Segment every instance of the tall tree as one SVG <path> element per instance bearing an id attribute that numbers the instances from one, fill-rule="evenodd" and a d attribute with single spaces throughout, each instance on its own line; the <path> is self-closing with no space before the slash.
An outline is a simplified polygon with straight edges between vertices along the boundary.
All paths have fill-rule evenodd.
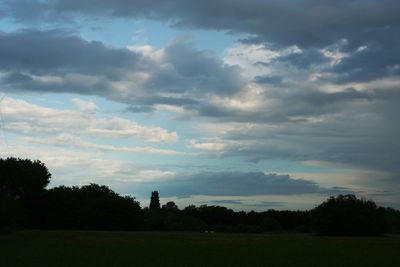
<path id="1" fill-rule="evenodd" d="M 158 191 L 154 191 L 151 193 L 151 197 L 149 209 L 152 210 L 159 210 L 160 208 L 159 194 Z"/>

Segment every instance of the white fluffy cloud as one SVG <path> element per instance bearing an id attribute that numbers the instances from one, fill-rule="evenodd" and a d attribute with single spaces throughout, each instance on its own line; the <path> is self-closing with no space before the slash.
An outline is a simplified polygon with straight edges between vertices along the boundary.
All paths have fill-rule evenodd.
<path id="1" fill-rule="evenodd" d="M 67 133 L 77 135 L 83 135 L 104 138 L 130 138 L 137 139 L 152 143 L 169 143 L 178 141 L 178 136 L 176 132 L 170 132 L 159 127 L 149 127 L 140 125 L 134 121 L 115 116 L 111 117 L 100 117 L 85 111 L 81 111 L 70 109 L 57 109 L 44 107 L 29 103 L 23 100 L 6 97 L 1 104 L 1 109 L 5 123 L 5 130 L 21 134 L 30 135 L 34 135 L 42 137 L 47 134 L 62 134 Z M 88 108 L 87 102 L 79 101 L 75 98 L 74 102 Z M 97 106 L 93 103 L 89 103 L 90 109 Z"/>
<path id="2" fill-rule="evenodd" d="M 86 113 L 96 113 L 99 109 L 99 108 L 94 101 L 87 101 L 77 98 L 73 98 L 72 100 L 75 105 L 82 111 Z"/>

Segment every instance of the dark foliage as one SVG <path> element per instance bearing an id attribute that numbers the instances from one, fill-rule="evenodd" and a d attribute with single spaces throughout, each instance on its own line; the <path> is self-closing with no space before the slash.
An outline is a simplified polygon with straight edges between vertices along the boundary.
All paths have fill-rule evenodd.
<path id="1" fill-rule="evenodd" d="M 24 211 L 21 206 L 15 201 L 13 201 L 4 197 L 4 196 L 0 195 L 0 230 L 11 230 L 16 228 L 21 225 L 24 217 Z"/>
<path id="2" fill-rule="evenodd" d="M 0 193 L 5 197 L 11 200 L 18 200 L 29 201 L 38 194 L 42 194 L 45 188 L 50 181 L 51 175 L 44 164 L 39 161 L 32 161 L 28 159 L 10 158 L 5 159 L 0 159 Z"/>
<path id="3" fill-rule="evenodd" d="M 400 211 L 392 208 L 386 208 L 385 211 L 385 220 L 388 232 L 393 233 L 400 234 Z"/>
<path id="4" fill-rule="evenodd" d="M 20 225 L 27 228 L 39 226 L 42 213 L 41 208 L 43 204 L 45 195 L 45 188 L 50 181 L 51 175 L 45 165 L 39 161 L 33 161 L 28 159 L 10 158 L 5 159 L 0 159 L 0 214 L 8 214 L 3 216 L 0 225 L 12 228 Z"/>
<path id="5" fill-rule="evenodd" d="M 159 210 L 160 208 L 159 194 L 158 191 L 154 191 L 151 193 L 151 197 L 149 209 L 152 210 Z"/>
<path id="6" fill-rule="evenodd" d="M 45 208 L 46 212 L 46 220 L 43 224 L 48 228 L 58 229 L 115 230 L 136 230 L 142 228 L 144 219 L 139 203 L 132 198 L 127 196 L 123 197 L 114 192 L 107 187 L 95 184 L 91 184 L 80 187 L 68 187 L 62 186 L 50 189 L 47 193 L 47 199 Z"/>
<path id="7" fill-rule="evenodd" d="M 353 195 L 340 195 L 336 197 L 332 197 L 315 208 L 312 216 L 314 229 L 318 234 L 327 235 L 377 235 L 385 233 L 387 229 L 387 222 L 385 218 L 385 209 L 378 207 L 374 202 L 366 200 L 358 199 Z"/>

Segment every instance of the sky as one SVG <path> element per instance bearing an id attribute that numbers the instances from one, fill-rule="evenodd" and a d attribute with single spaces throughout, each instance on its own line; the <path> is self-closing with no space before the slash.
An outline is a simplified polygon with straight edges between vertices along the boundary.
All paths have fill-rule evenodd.
<path id="1" fill-rule="evenodd" d="M 148 205 L 151 191 L 159 190 L 161 202 L 174 201 L 181 208 L 191 204 L 221 205 L 238 210 L 296 209 L 303 210 L 313 208 L 328 197 L 340 194 L 352 194 L 374 201 L 383 206 L 400 208 L 400 37 L 400 0 L 247 0 L 208 0 L 198 1 L 176 0 L 0 0 L 0 157 L 18 157 L 42 160 L 52 174 L 51 187 L 62 185 L 104 184 L 119 193 L 136 197 L 143 207 Z"/>

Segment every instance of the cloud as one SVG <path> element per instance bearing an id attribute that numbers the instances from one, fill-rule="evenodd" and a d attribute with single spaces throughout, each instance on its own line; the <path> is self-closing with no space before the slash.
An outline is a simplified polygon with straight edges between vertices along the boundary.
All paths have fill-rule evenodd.
<path id="1" fill-rule="evenodd" d="M 126 68 L 131 68 L 137 65 L 141 56 L 131 52 L 127 49 L 112 49 L 97 41 L 86 41 L 79 37 L 73 35 L 69 31 L 59 30 L 42 31 L 36 30 L 24 30 L 19 32 L 5 33 L 0 34 L 0 56 L 1 60 L 0 67 L 1 71 L 18 74 L 22 74 L 26 72 L 30 76 L 63 76 L 69 73 L 78 73 L 82 75 L 88 75 L 101 74 L 111 79 L 117 78 L 119 73 Z"/>
<path id="2" fill-rule="evenodd" d="M 116 116 L 109 118 L 100 117 L 80 111 L 69 109 L 62 110 L 44 107 L 29 103 L 23 100 L 6 97 L 1 104 L 1 110 L 3 118 L 5 122 L 5 130 L 23 135 L 36 136 L 42 138 L 49 135 L 62 134 L 84 135 L 92 137 L 105 138 L 134 138 L 146 141 L 152 143 L 169 143 L 178 141 L 178 136 L 176 132 L 170 132 L 159 127 L 148 127 L 140 125 L 133 121 Z"/>
<path id="3" fill-rule="evenodd" d="M 65 185 L 78 185 L 87 184 L 95 182 L 98 183 L 109 184 L 110 178 L 117 177 L 121 177 L 120 170 L 133 173 L 138 168 L 133 163 L 128 164 L 122 161 L 108 158 L 104 160 L 102 153 L 84 150 L 76 150 L 66 147 L 60 147 L 54 146 L 50 148 L 47 146 L 36 146 L 29 142 L 24 142 L 18 139 L 18 143 L 8 143 L 5 149 L 0 150 L 0 157 L 17 157 L 35 159 L 41 160 L 48 167 L 52 177 L 50 186 Z"/>
<path id="4" fill-rule="evenodd" d="M 282 77 L 278 76 L 262 75 L 260 76 L 255 76 L 254 78 L 256 83 L 263 84 L 278 84 L 282 83 Z"/>
<path id="5" fill-rule="evenodd" d="M 294 46 L 285 48 L 275 48 L 265 45 L 241 45 L 228 49 L 223 61 L 206 51 L 195 51 L 186 40 L 178 39 L 170 43 L 166 48 L 158 49 L 138 46 L 128 49 L 111 48 L 97 42 L 88 42 L 67 32 L 54 30 L 45 32 L 41 31 L 25 31 L 3 34 L 0 38 L 4 41 L 0 51 L 0 57 L 6 59 L 0 63 L 2 90 L 13 91 L 68 92 L 101 96 L 128 104 L 128 111 L 145 112 L 153 111 L 161 105 L 177 106 L 191 114 L 209 117 L 220 117 L 226 120 L 243 121 L 290 121 L 293 115 L 301 116 L 309 112 L 330 113 L 335 112 L 340 94 L 343 101 L 348 101 L 371 97 L 348 88 L 345 92 L 330 93 L 321 92 L 320 87 L 327 83 L 355 80 L 344 77 L 349 69 L 343 66 L 368 50 L 368 47 L 339 60 L 330 50 L 346 46 L 346 42 L 319 50 L 314 49 L 300 50 Z M 381 65 L 385 70 L 380 75 L 391 73 L 392 77 L 398 72 L 396 65 Z M 303 61 L 308 58 L 315 58 L 312 65 Z M 31 47 L 28 54 L 25 46 Z"/>
<path id="6" fill-rule="evenodd" d="M 145 183 L 140 185 L 141 189 L 150 188 L 157 188 L 165 197 L 172 196 L 177 196 L 182 197 L 194 195 L 225 196 L 241 196 L 264 195 L 285 195 L 321 193 L 326 194 L 333 194 L 345 191 L 342 190 L 321 188 L 315 183 L 305 180 L 299 179 L 295 180 L 287 175 L 267 174 L 260 172 L 200 172 L 202 173 L 188 174 L 181 173 L 164 181 L 160 181 L 155 184 L 151 183 L 147 184 Z"/>
<path id="7" fill-rule="evenodd" d="M 332 71 L 338 75 L 337 81 L 341 83 L 352 81 L 358 82 L 372 80 L 386 76 L 393 76 L 400 75 L 400 57 L 399 53 L 400 49 L 400 41 L 392 37 L 400 34 L 400 26 L 393 30 L 390 27 L 380 31 L 376 30 L 370 30 L 371 36 L 374 36 L 375 40 L 371 40 L 365 41 L 364 45 L 352 49 L 351 56 L 344 58 L 339 64 L 335 65 Z"/>
<path id="8" fill-rule="evenodd" d="M 128 183 L 156 182 L 164 180 L 175 175 L 175 172 L 150 166 L 144 166 L 135 160 L 119 158 L 104 152 L 110 152 L 97 149 L 81 149 L 75 146 L 52 144 L 51 139 L 49 142 L 37 140 L 30 138 L 19 138 L 14 142 L 9 142 L 5 148 L 0 150 L 0 157 L 17 157 L 35 159 L 41 160 L 48 167 L 52 177 L 50 187 L 61 185 L 82 185 L 92 183 L 104 184 L 113 188 L 124 189 Z M 123 193 L 136 195 L 139 191 L 137 187 Z M 140 156 L 147 152 L 139 151 Z"/>
<path id="9" fill-rule="evenodd" d="M 165 22 L 172 26 L 188 29 L 203 29 L 223 31 L 235 34 L 248 35 L 241 41 L 252 46 L 252 55 L 261 55 L 261 63 L 267 56 L 271 61 L 276 55 L 257 52 L 257 47 L 267 44 L 273 44 L 279 50 L 291 47 L 296 47 L 304 51 L 303 55 L 291 55 L 286 59 L 303 64 L 312 64 L 310 59 L 320 61 L 325 59 L 318 52 L 328 47 L 332 48 L 343 40 L 347 43 L 340 47 L 336 47 L 337 51 L 330 51 L 330 55 L 351 54 L 331 71 L 338 73 L 337 81 L 359 81 L 394 74 L 398 75 L 400 71 L 398 67 L 400 42 L 397 37 L 400 30 L 400 20 L 396 12 L 400 7 L 397 0 L 370 0 L 366 3 L 362 0 L 345 1 L 315 0 L 301 0 L 294 3 L 276 0 L 259 1 L 255 0 L 246 1 L 208 0 L 195 3 L 182 0 L 148 2 L 141 0 L 130 1 L 98 0 L 94 6 L 91 0 L 78 1 L 74 0 L 58 0 L 46 2 L 38 1 L 3 1 L 3 13 L 8 14 L 21 22 L 44 21 L 51 24 L 55 21 L 74 21 L 78 18 L 129 18 L 133 19 L 144 18 Z M 132 56 L 121 58 L 119 65 L 131 63 Z M 88 58 L 95 62 L 97 58 L 91 58 L 92 52 L 82 59 Z M 173 77 L 174 73 L 169 72 L 164 74 Z M 100 67 L 104 57 L 99 57 Z M 91 46 L 101 45 L 92 42 Z M 121 56 L 125 52 L 117 51 Z M 186 57 L 173 57 L 177 59 Z"/>
<path id="10" fill-rule="evenodd" d="M 74 93 L 100 96 L 130 105 L 130 110 L 151 110 L 153 105 L 162 104 L 171 104 L 177 106 L 193 106 L 208 96 L 217 95 L 225 96 L 234 94 L 240 91 L 245 84 L 237 67 L 228 65 L 216 57 L 211 52 L 195 50 L 189 41 L 183 38 L 172 41 L 166 48 L 158 49 L 137 47 L 128 49 L 113 48 L 96 41 L 87 41 L 68 32 L 60 30 L 44 31 L 28 30 L 11 33 L 3 33 L 0 37 L 0 81 L 3 91 Z"/>
<path id="11" fill-rule="evenodd" d="M 287 204 L 286 202 L 272 201 L 262 201 L 243 199 L 219 199 L 215 200 L 205 201 L 203 203 L 207 205 L 215 205 L 232 207 L 237 208 L 248 209 L 249 208 L 270 208 L 274 209 L 278 208 L 282 208 Z"/>
<path id="12" fill-rule="evenodd" d="M 204 150 L 209 151 L 215 151 L 215 152 L 219 151 L 223 151 L 226 146 L 226 144 L 217 142 L 204 142 L 200 143 L 195 140 L 190 140 L 189 145 L 189 147 L 196 149 Z"/>
<path id="13" fill-rule="evenodd" d="M 41 138 L 32 138 L 28 137 L 22 138 L 20 140 L 31 143 L 42 144 L 79 149 L 86 150 L 90 149 L 97 150 L 103 152 L 129 153 L 136 154 L 145 154 L 168 155 L 183 155 L 186 153 L 173 150 L 163 149 L 148 146 L 142 147 L 118 146 L 102 144 L 98 144 L 88 141 L 86 141 L 78 137 L 74 136 L 70 134 L 61 134 L 53 138 L 49 138 L 45 139 Z"/>
<path id="14" fill-rule="evenodd" d="M 194 149 L 198 149 L 209 154 L 227 157 L 238 156 L 253 161 L 268 159 L 298 161 L 319 160 L 361 168 L 378 170 L 391 173 L 393 179 L 398 180 L 399 165 L 398 156 L 400 149 L 396 141 L 400 133 L 400 128 L 395 114 L 399 112 L 400 93 L 396 84 L 390 79 L 361 84 L 355 84 L 356 89 L 339 89 L 335 92 L 327 92 L 315 90 L 287 90 L 279 88 L 272 89 L 265 94 L 270 97 L 265 99 L 263 104 L 249 111 L 224 113 L 224 115 L 213 113 L 217 123 L 209 122 L 199 125 L 204 137 L 192 141 Z M 203 149 L 210 143 L 218 144 L 219 149 L 212 151 Z M 219 109 L 224 108 L 220 104 Z"/>
<path id="15" fill-rule="evenodd" d="M 97 0 L 95 5 L 91 0 L 56 0 L 51 2 L 35 1 L 5 1 L 2 8 L 19 20 L 29 19 L 53 19 L 58 16 L 62 19 L 69 16 L 100 16 L 132 18 L 144 17 L 163 21 L 167 21 L 180 27 L 220 30 L 252 34 L 259 38 L 281 43 L 308 45 L 325 42 L 329 43 L 340 38 L 348 38 L 359 35 L 366 34 L 366 30 L 383 28 L 388 25 L 398 25 L 399 20 L 396 12 L 400 7 L 398 1 L 392 0 L 371 0 L 366 3 L 362 0 L 349 1 L 309 0 L 304 0 L 293 2 L 284 2 L 277 0 L 260 1 L 256 0 L 245 1 L 209 0 L 196 3 L 180 0 L 151 2 L 140 0 L 131 1 L 115 0 Z M 26 12 L 28 6 L 30 12 Z"/>
<path id="16" fill-rule="evenodd" d="M 372 102 L 362 99 L 359 103 L 349 100 L 347 104 L 343 105 L 344 110 L 336 114 L 319 115 L 311 113 L 293 122 L 282 122 L 254 123 L 250 124 L 246 123 L 237 123 L 237 128 L 229 128 L 229 123 L 221 123 L 219 127 L 223 133 L 216 135 L 212 128 L 209 135 L 220 137 L 214 142 L 218 142 L 223 149 L 218 151 L 219 155 L 230 156 L 241 156 L 253 161 L 268 159 L 275 159 L 301 161 L 308 160 L 321 160 L 367 168 L 377 169 L 391 173 L 398 179 L 399 164 L 396 155 L 400 152 L 400 148 L 395 143 L 400 130 L 394 116 L 398 107 L 399 96 L 389 100 L 379 100 Z"/>
<path id="17" fill-rule="evenodd" d="M 83 112 L 88 113 L 96 113 L 99 109 L 99 107 L 93 102 L 95 101 L 85 101 L 78 98 L 73 98 L 72 100 L 75 105 Z"/>
<path id="18" fill-rule="evenodd" d="M 148 82 L 149 86 L 162 89 L 172 93 L 181 93 L 189 91 L 199 94 L 204 95 L 208 93 L 220 95 L 229 95 L 240 90 L 244 84 L 240 77 L 240 73 L 235 66 L 226 65 L 214 55 L 205 51 L 196 51 L 191 48 L 187 42 L 178 39 L 167 46 L 164 50 L 165 57 L 160 68 L 153 74 L 152 79 Z"/>

